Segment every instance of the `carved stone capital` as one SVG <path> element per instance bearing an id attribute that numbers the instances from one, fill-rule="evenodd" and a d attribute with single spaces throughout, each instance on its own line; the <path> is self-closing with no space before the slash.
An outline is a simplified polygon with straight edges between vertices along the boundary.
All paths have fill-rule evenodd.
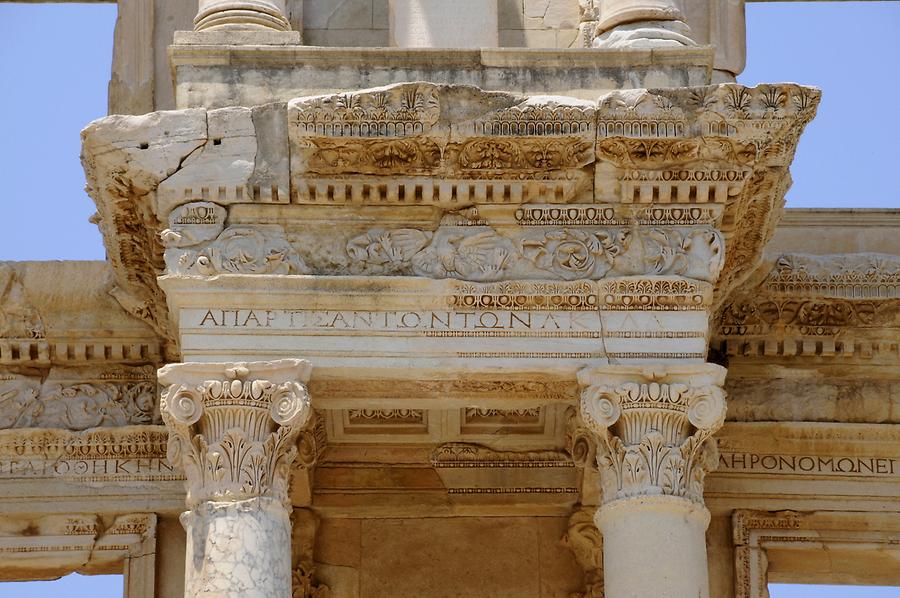
<path id="1" fill-rule="evenodd" d="M 271 362 L 231 363 L 189 363 L 168 365 L 159 370 L 159 381 L 164 387 L 160 406 L 162 417 L 170 432 L 167 456 L 170 461 L 184 470 L 187 478 L 187 505 L 192 508 L 205 501 L 232 502 L 255 498 L 273 498 L 288 506 L 288 480 L 290 467 L 297 453 L 297 438 L 313 414 L 306 385 L 312 367 L 304 360 L 288 359 Z"/>
<path id="2" fill-rule="evenodd" d="M 600 438 L 597 456 L 604 504 L 633 497 L 664 496 L 680 497 L 703 505 L 703 479 L 713 460 L 714 445 L 706 442 L 724 423 L 726 410 L 724 386 L 725 369 L 712 364 L 687 364 L 674 366 L 607 366 L 583 370 L 578 377 L 582 387 L 581 412 L 585 425 Z"/>

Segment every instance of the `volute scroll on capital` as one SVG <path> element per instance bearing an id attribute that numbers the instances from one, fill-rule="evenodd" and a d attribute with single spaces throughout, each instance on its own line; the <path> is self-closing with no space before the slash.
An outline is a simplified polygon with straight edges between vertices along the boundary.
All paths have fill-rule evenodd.
<path id="1" fill-rule="evenodd" d="M 218 364 L 194 363 L 167 365 L 159 371 L 159 379 L 164 388 L 159 406 L 163 419 L 170 432 L 167 454 L 169 461 L 183 468 L 187 478 L 187 501 L 190 508 L 204 501 L 230 502 L 262 497 L 275 499 L 287 505 L 289 471 L 298 451 L 297 439 L 314 414 L 305 384 L 312 368 L 308 362 L 296 358 L 270 362 Z"/>
<path id="2" fill-rule="evenodd" d="M 603 492 L 603 503 L 639 496 L 665 495 L 685 498 L 698 504 L 703 502 L 703 477 L 713 465 L 710 458 L 716 449 L 706 441 L 724 424 L 726 409 L 724 385 L 725 369 L 710 363 L 654 368 L 635 366 L 609 366 L 581 371 L 579 381 L 584 388 L 581 398 L 581 414 L 585 423 L 601 440 L 597 456 Z"/>

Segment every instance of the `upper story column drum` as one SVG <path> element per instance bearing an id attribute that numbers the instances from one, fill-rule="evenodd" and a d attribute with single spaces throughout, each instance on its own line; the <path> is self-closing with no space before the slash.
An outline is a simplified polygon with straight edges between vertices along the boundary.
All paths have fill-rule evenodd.
<path id="1" fill-rule="evenodd" d="M 497 47 L 499 43 L 498 11 L 497 0 L 390 0 L 390 38 L 392 46 L 403 47 L 442 47 L 465 48 Z"/>

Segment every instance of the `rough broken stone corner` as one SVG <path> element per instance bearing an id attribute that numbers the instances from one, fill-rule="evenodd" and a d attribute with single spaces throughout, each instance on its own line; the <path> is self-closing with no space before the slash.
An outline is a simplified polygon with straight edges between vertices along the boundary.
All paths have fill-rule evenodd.
<path id="1" fill-rule="evenodd" d="M 323 597 L 766 598 L 768 581 L 900 585 L 900 502 L 900 247 L 897 210 L 783 210 L 798 139 L 815 115 L 820 90 L 794 84 L 738 85 L 745 55 L 743 2 L 657 0 L 550 0 L 503 2 L 416 0 L 201 0 L 199 4 L 119 1 L 109 116 L 86 126 L 81 156 L 108 257 L 105 262 L 12 262 L 0 264 L 0 540 L 0 580 L 45 579 L 71 573 L 126 573 L 126 597 Z"/>

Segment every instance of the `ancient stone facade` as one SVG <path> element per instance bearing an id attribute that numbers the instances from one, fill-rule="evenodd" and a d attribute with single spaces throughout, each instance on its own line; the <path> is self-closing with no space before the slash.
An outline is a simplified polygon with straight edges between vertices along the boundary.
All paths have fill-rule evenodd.
<path id="1" fill-rule="evenodd" d="M 120 0 L 109 116 L 84 128 L 82 159 L 108 256 L 106 263 L 0 263 L 0 475 L 7 489 L 0 503 L 0 579 L 40 579 L 72 572 L 125 572 L 127 597 L 308 597 L 765 598 L 768 580 L 899 584 L 896 513 L 900 507 L 900 247 L 897 212 L 783 210 L 798 140 L 818 109 L 820 90 L 794 84 L 738 85 L 744 54 L 743 3 L 665 0 L 341 0 L 204 0 L 188 10 L 183 2 Z"/>

